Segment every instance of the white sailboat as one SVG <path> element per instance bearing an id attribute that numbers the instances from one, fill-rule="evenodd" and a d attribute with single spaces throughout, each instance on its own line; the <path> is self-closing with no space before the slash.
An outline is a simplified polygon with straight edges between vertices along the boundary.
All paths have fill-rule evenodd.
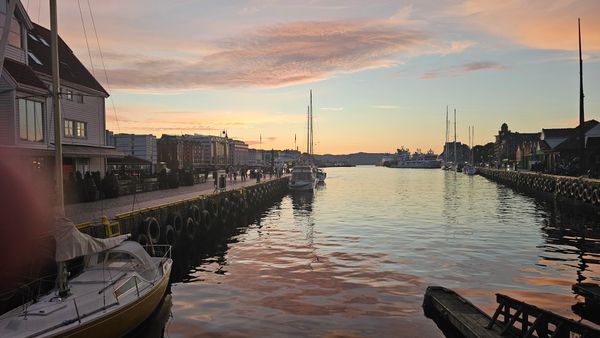
<path id="1" fill-rule="evenodd" d="M 54 120 L 55 144 L 56 220 L 53 234 L 56 244 L 55 259 L 58 265 L 58 276 L 57 287 L 47 294 L 24 304 L 0 316 L 0 337 L 54 337 L 61 336 L 93 338 L 94 337 L 119 337 L 132 330 L 147 318 L 160 302 L 167 288 L 172 264 L 170 256 L 170 247 L 161 246 L 164 254 L 159 257 L 151 257 L 138 242 L 127 241 L 129 234 L 101 240 L 79 232 L 72 222 L 64 217 L 64 205 L 62 167 L 62 117 L 59 92 L 60 94 L 57 21 L 57 0 L 50 0 L 51 48 L 53 83 L 52 87 Z M 82 273 L 68 281 L 66 262 L 77 257 L 84 257 L 85 265 Z M 14 0 L 8 6 L 14 10 Z"/>
<path id="2" fill-rule="evenodd" d="M 312 89 L 310 92 L 310 104 L 307 110 L 307 154 L 305 162 L 294 166 L 290 180 L 288 185 L 291 190 L 302 190 L 313 191 L 319 181 L 317 168 L 314 164 L 313 157 L 312 113 Z"/>

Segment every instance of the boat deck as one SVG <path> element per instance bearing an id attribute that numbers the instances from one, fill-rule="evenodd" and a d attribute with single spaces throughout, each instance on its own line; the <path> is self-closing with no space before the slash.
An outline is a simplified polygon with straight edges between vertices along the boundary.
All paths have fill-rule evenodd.
<path id="1" fill-rule="evenodd" d="M 489 329 L 485 327 L 492 321 L 489 316 L 480 310 L 470 302 L 451 290 L 443 287 L 435 286 L 431 286 L 427 288 L 423 305 L 426 316 L 432 318 L 444 333 L 448 336 L 481 337 L 497 338 L 500 337 L 514 337 L 509 335 L 503 336 L 501 328 L 496 325 Z"/>

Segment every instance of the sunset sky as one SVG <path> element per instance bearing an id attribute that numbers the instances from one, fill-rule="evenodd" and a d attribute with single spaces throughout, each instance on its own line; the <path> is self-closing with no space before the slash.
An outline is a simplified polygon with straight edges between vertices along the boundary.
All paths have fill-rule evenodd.
<path id="1" fill-rule="evenodd" d="M 116 132 L 167 134 L 195 133 L 216 135 L 225 128 L 230 137 L 241 139 L 256 147 L 261 134 L 263 149 L 293 148 L 295 133 L 301 150 L 306 148 L 306 113 L 309 89 L 314 89 L 315 153 L 390 152 L 401 146 L 442 151 L 446 105 L 458 110 L 458 140 L 467 142 L 467 125 L 475 125 L 475 143 L 491 141 L 504 121 L 514 131 L 535 132 L 545 128 L 574 126 L 578 120 L 578 87 L 577 18 L 581 16 L 584 54 L 584 75 L 586 118 L 600 119 L 600 0 L 460 1 L 387 1 L 381 0 L 291 1 L 258 0 L 220 1 L 90 0 L 112 94 L 106 105 L 107 127 Z M 88 6 L 88 0 L 80 0 L 90 51 L 87 47 L 77 0 L 60 0 L 59 5 L 59 33 L 89 69 L 93 69 L 100 82 L 107 87 Z M 23 0 L 31 19 L 49 28 L 48 0 Z"/>

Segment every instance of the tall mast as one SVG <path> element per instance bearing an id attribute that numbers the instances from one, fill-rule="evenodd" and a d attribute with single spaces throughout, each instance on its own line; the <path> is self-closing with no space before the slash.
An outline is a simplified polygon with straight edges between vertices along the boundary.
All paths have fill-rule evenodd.
<path id="1" fill-rule="evenodd" d="M 58 52 L 57 15 L 56 0 L 50 0 L 51 41 L 51 55 L 52 77 L 52 95 L 54 119 L 54 132 L 55 154 L 55 179 L 56 201 L 56 211 L 59 216 L 64 216 L 63 176 L 62 151 L 62 118 L 60 97 L 59 64 Z"/>
<path id="2" fill-rule="evenodd" d="M 578 17 L 578 24 L 579 46 L 579 57 L 580 79 L 580 100 L 579 115 L 580 125 L 584 123 L 584 102 L 583 81 L 582 56 L 581 34 L 580 25 L 580 20 Z"/>
<path id="3" fill-rule="evenodd" d="M 454 109 L 454 164 L 456 169 L 458 168 L 457 165 L 457 155 L 456 150 L 457 152 L 456 137 L 456 109 Z"/>
<path id="4" fill-rule="evenodd" d="M 310 115 L 310 106 L 307 106 L 307 144 L 306 142 L 307 150 L 307 156 L 311 155 L 310 154 Z"/>
<path id="5" fill-rule="evenodd" d="M 471 147 L 471 126 L 468 126 L 468 142 L 469 142 L 468 144 L 470 150 Z"/>
<path id="6" fill-rule="evenodd" d="M 446 108 L 446 113 L 445 128 L 446 128 L 445 132 L 445 136 L 444 153 L 444 160 L 447 164 L 448 160 L 447 148 L 448 138 L 448 104 Z"/>
<path id="7" fill-rule="evenodd" d="M 50 4 L 51 40 L 51 57 L 52 79 L 52 95 L 54 119 L 55 166 L 55 179 L 56 201 L 56 213 L 58 217 L 64 217 L 63 173 L 62 158 L 62 118 L 60 96 L 60 86 L 58 48 L 57 5 L 56 0 L 49 0 Z M 60 297 L 66 297 L 69 293 L 67 282 L 67 270 L 65 262 L 59 262 L 57 268 L 58 288 Z"/>
<path id="8" fill-rule="evenodd" d="M 474 165 L 474 149 L 473 151 L 474 143 L 474 126 L 472 126 L 471 133 L 472 131 L 471 143 L 472 141 L 471 152 L 471 164 Z"/>
<path id="9" fill-rule="evenodd" d="M 313 134 L 313 115 L 312 96 L 312 88 L 310 91 L 310 150 L 311 160 L 312 158 L 312 157 L 314 149 L 313 150 L 314 145 Z"/>

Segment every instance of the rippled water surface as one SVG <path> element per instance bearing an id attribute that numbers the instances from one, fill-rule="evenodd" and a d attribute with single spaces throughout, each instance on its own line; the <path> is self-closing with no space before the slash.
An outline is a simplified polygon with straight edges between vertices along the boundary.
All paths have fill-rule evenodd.
<path id="1" fill-rule="evenodd" d="M 438 337 L 442 335 L 434 322 L 424 317 L 421 305 L 427 285 L 441 285 L 454 289 L 490 314 L 495 308 L 495 292 L 504 293 L 576 319 L 570 307 L 578 301 L 571 291 L 571 285 L 579 281 L 600 282 L 598 224 L 575 213 L 558 212 L 551 202 L 542 202 L 477 176 L 473 177 L 438 170 L 394 169 L 374 167 L 328 168 L 327 184 L 312 195 L 288 195 L 273 205 L 258 219 L 199 256 L 193 256 L 187 266 L 179 266 L 172 289 L 172 316 L 166 325 L 165 337 L 283 337 L 290 336 L 323 337 Z"/>

